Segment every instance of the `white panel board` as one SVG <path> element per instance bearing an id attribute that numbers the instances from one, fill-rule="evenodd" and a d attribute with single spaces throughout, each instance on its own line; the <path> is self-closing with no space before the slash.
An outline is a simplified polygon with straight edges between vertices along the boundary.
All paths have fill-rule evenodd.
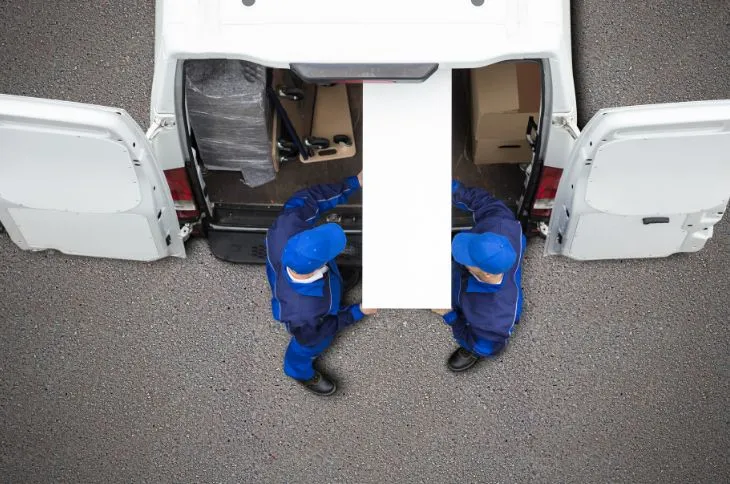
<path id="1" fill-rule="evenodd" d="M 450 254 L 451 226 L 452 128 L 452 70 L 439 70 L 425 83 L 365 84 L 363 95 L 363 306 L 373 308 L 451 308 L 451 258 Z"/>

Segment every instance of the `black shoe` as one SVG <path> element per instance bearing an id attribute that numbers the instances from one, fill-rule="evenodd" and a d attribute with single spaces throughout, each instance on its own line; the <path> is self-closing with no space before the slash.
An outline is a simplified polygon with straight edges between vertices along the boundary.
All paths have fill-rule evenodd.
<path id="1" fill-rule="evenodd" d="M 346 294 L 352 290 L 356 286 L 357 286 L 361 279 L 361 272 L 360 268 L 354 267 L 344 267 L 340 269 L 340 273 L 342 277 L 343 281 L 343 294 Z"/>
<path id="2" fill-rule="evenodd" d="M 318 372 L 316 372 L 314 377 L 305 381 L 297 381 L 307 389 L 316 394 L 322 396 L 328 396 L 334 394 L 337 389 L 335 382 Z"/>
<path id="3" fill-rule="evenodd" d="M 465 349 L 463 347 L 459 347 L 456 351 L 454 351 L 448 360 L 447 365 L 450 370 L 454 372 L 462 372 L 467 370 L 474 366 L 481 358 Z"/>

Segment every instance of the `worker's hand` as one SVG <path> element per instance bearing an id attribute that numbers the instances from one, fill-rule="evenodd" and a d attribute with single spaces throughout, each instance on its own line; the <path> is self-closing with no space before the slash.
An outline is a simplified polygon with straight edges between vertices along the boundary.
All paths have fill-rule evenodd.
<path id="1" fill-rule="evenodd" d="M 357 176 L 360 185 L 362 188 L 363 182 L 363 172 L 361 171 Z"/>
<path id="2" fill-rule="evenodd" d="M 453 310 L 450 309 L 431 309 L 432 312 L 441 316 L 443 316 L 447 314 Z"/>
<path id="3" fill-rule="evenodd" d="M 363 314 L 367 316 L 373 316 L 377 313 L 377 309 L 369 308 L 364 308 L 361 306 L 360 305 L 360 309 Z"/>

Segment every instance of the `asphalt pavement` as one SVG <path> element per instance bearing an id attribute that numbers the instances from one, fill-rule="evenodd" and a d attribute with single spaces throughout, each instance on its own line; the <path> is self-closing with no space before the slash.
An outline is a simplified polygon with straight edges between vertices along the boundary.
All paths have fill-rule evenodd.
<path id="1" fill-rule="evenodd" d="M 454 346 L 446 327 L 426 311 L 387 311 L 343 333 L 323 359 L 323 366 L 340 379 L 342 392 L 328 400 L 305 394 L 281 373 L 281 355 L 288 337 L 270 318 L 269 293 L 262 267 L 225 264 L 213 258 L 204 239 L 191 242 L 188 259 L 145 264 L 20 252 L 5 235 L 0 235 L 0 479 L 12 482 L 729 482 L 730 342 L 727 295 L 730 291 L 730 224 L 723 222 L 703 252 L 658 260 L 581 263 L 542 256 L 542 241 L 531 241 L 524 271 L 525 316 L 505 354 L 462 376 L 447 373 L 443 362 Z M 582 123 L 602 106 L 730 97 L 730 8 L 726 0 L 659 0 L 651 2 L 587 0 L 574 7 L 575 61 Z M 153 57 L 154 6 L 151 1 L 0 0 L 0 92 L 121 106 L 146 126 Z"/>

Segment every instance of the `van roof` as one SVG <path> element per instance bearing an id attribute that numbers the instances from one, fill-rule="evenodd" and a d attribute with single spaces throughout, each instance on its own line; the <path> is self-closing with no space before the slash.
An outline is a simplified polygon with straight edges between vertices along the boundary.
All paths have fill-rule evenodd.
<path id="1" fill-rule="evenodd" d="M 471 0 L 367 0 L 344 2 L 340 0 L 256 0 L 248 7 L 249 0 L 157 0 L 158 38 L 167 58 L 240 58 L 272 67 L 288 67 L 290 63 L 434 63 L 451 67 L 476 67 L 502 59 L 543 57 L 559 50 L 565 41 L 569 42 L 569 0 L 486 0 L 476 7 Z"/>

